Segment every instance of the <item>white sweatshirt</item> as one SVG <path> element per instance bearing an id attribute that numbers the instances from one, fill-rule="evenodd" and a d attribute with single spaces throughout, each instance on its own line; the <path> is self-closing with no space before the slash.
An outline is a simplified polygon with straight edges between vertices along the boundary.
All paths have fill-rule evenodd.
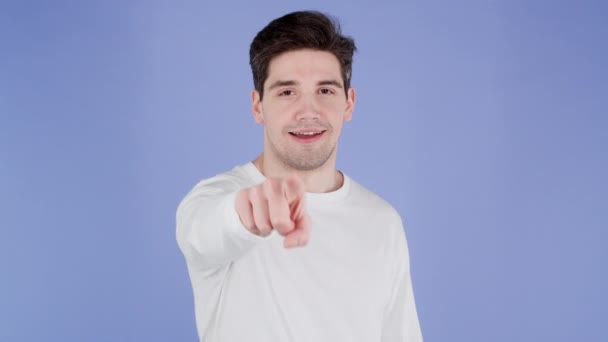
<path id="1" fill-rule="evenodd" d="M 400 216 L 390 204 L 345 175 L 343 186 L 332 193 L 306 193 L 306 206 L 312 222 L 309 243 L 304 247 L 284 249 L 282 237 L 275 231 L 266 238 L 252 234 L 243 226 L 235 209 L 236 194 L 240 189 L 262 183 L 265 178 L 251 162 L 217 176 L 201 181 L 184 198 L 177 210 L 177 242 L 186 259 L 194 294 L 197 329 L 201 341 L 210 342 L 274 341 L 289 342 L 359 341 L 364 342 L 387 341 L 422 341 L 410 275 L 408 250 Z"/>

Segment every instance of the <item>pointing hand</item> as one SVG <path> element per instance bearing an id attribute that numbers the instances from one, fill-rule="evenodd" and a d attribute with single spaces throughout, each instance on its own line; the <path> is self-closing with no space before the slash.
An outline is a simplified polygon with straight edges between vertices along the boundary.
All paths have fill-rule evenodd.
<path id="1" fill-rule="evenodd" d="M 284 237 L 284 247 L 288 248 L 305 245 L 308 243 L 311 221 L 305 209 L 305 185 L 297 175 L 281 179 L 275 178 L 267 178 L 262 184 L 238 191 L 236 202 L 236 209 L 242 223 L 251 233 L 264 237 L 270 235 L 273 229 Z"/>

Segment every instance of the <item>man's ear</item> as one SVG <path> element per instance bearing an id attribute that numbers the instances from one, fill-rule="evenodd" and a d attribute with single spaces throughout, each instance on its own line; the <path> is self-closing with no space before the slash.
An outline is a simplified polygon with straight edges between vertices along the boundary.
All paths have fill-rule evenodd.
<path id="1" fill-rule="evenodd" d="M 344 121 L 350 121 L 352 118 L 352 114 L 354 110 L 356 99 L 356 93 L 355 89 L 351 87 L 351 88 L 348 89 L 347 94 L 348 96 L 346 102 L 346 106 L 345 110 Z"/>
<path id="2" fill-rule="evenodd" d="M 263 123 L 263 117 L 262 106 L 260 98 L 260 95 L 258 91 L 254 89 L 251 94 L 252 108 L 254 118 L 255 122 L 259 124 Z"/>

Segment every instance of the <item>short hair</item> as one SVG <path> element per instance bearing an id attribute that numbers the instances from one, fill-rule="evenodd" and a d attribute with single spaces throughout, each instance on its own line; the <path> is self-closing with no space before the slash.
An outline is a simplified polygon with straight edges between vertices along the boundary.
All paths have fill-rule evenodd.
<path id="1" fill-rule="evenodd" d="M 272 21 L 257 34 L 250 45 L 250 61 L 255 89 L 260 93 L 260 99 L 263 99 L 263 88 L 268 75 L 269 64 L 274 57 L 289 51 L 304 49 L 311 49 L 330 52 L 338 59 L 341 69 L 341 74 L 346 95 L 351 83 L 353 57 L 356 47 L 353 39 L 342 35 L 339 20 L 317 11 L 298 11 L 287 14 Z"/>

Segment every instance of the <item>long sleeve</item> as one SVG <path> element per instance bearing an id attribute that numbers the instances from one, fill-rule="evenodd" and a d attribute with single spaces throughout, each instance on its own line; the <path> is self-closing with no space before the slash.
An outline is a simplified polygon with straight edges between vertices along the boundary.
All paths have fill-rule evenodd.
<path id="1" fill-rule="evenodd" d="M 237 193 L 240 188 L 238 184 L 226 179 L 215 179 L 198 183 L 184 198 L 177 209 L 176 220 L 176 235 L 178 244 L 187 261 L 190 268 L 194 269 L 211 271 L 223 267 L 244 254 L 263 238 L 249 232 L 242 224 L 235 208 L 235 202 Z"/>
<path id="2" fill-rule="evenodd" d="M 400 224 L 399 232 L 393 242 L 396 257 L 394 271 L 395 276 L 391 293 L 390 298 L 385 311 L 383 325 L 382 342 L 422 342 L 423 340 L 418 318 L 410 273 L 409 260 L 409 254 L 404 232 Z"/>

